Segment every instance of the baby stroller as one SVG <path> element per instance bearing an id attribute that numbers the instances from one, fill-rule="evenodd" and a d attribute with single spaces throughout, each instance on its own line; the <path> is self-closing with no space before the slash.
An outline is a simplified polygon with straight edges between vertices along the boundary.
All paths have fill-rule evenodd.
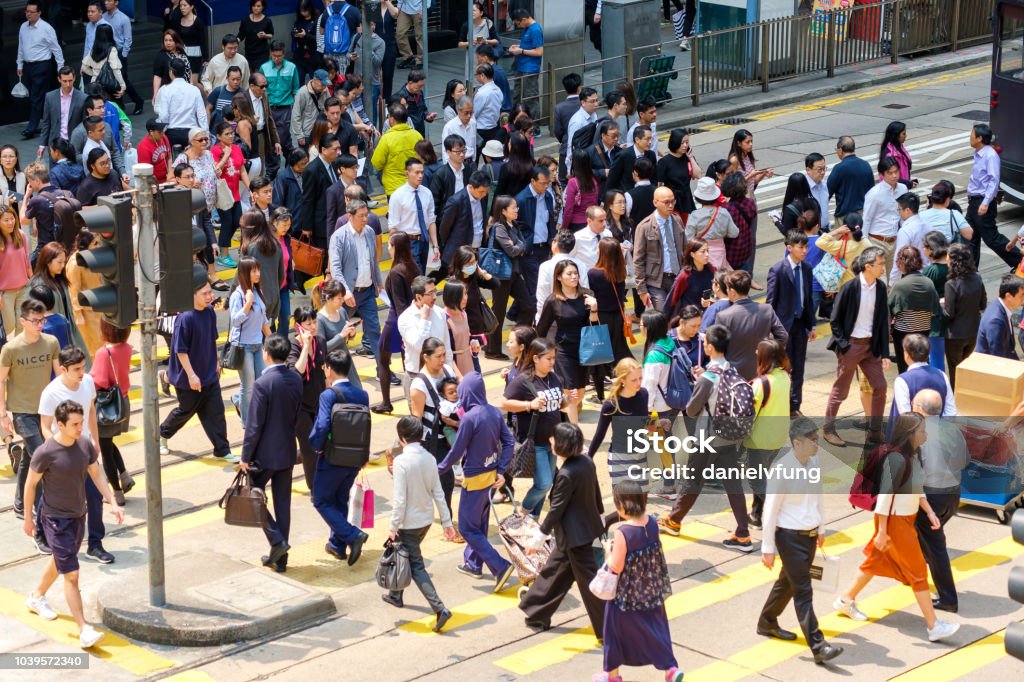
<path id="1" fill-rule="evenodd" d="M 548 538 L 541 549 L 535 551 L 530 548 L 532 540 L 539 528 L 539 522 L 531 515 L 525 512 L 512 496 L 513 513 L 503 519 L 499 519 L 492 492 L 489 497 L 499 536 L 514 567 L 521 585 L 519 592 L 520 598 L 535 580 L 554 548 L 554 539 Z"/>

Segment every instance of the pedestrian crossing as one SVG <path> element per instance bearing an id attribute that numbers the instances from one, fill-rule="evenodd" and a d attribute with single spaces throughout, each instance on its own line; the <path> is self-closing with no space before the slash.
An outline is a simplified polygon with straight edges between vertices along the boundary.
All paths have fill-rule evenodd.
<path id="1" fill-rule="evenodd" d="M 890 678 L 894 681 L 905 682 L 949 682 L 965 676 L 1007 656 L 1004 646 L 1005 636 L 1005 628 L 966 646 L 933 660 L 910 671 Z"/>

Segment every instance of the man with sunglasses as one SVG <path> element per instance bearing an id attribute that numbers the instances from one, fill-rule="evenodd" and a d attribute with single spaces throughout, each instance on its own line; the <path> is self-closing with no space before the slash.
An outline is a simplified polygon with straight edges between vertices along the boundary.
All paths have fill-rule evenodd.
<path id="1" fill-rule="evenodd" d="M 0 428 L 7 433 L 13 429 L 24 441 L 24 450 L 17 472 L 14 506 L 15 516 L 24 519 L 24 490 L 33 453 L 43 444 L 38 408 L 42 392 L 50 382 L 51 375 L 59 373 L 60 367 L 58 357 L 60 349 L 56 337 L 42 332 L 46 310 L 42 303 L 33 299 L 23 301 L 20 310 L 21 333 L 10 339 L 0 352 Z M 38 522 L 34 539 L 40 554 L 51 554 Z"/>

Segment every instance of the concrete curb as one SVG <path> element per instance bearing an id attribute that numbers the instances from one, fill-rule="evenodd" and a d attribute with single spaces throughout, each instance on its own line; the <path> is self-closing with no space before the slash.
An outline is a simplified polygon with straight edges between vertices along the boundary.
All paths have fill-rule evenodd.
<path id="1" fill-rule="evenodd" d="M 327 594 L 264 568 L 259 568 L 221 554 L 188 554 L 171 557 L 166 563 L 167 607 L 153 608 L 148 603 L 149 583 L 146 563 L 134 568 L 100 588 L 97 600 L 103 623 L 112 630 L 134 639 L 155 644 L 192 647 L 215 646 L 262 638 L 322 621 L 336 614 L 335 603 Z"/>

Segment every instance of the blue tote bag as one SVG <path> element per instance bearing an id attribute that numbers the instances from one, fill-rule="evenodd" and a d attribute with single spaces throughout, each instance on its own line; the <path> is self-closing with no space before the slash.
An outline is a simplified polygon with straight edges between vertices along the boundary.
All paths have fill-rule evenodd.
<path id="1" fill-rule="evenodd" d="M 580 349 L 580 365 L 585 366 L 592 366 L 612 363 L 614 358 L 608 325 L 604 324 L 592 325 L 581 328 Z"/>

